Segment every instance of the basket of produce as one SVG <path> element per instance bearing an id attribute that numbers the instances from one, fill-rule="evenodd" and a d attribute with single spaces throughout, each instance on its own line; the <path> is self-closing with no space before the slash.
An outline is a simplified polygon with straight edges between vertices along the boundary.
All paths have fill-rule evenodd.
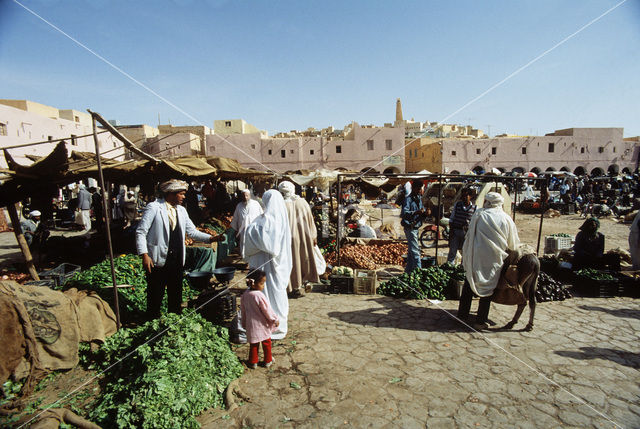
<path id="1" fill-rule="evenodd" d="M 574 289 L 587 296 L 598 297 L 609 297 L 620 296 L 621 294 L 620 286 L 621 284 L 618 278 L 609 272 L 590 268 L 586 268 L 578 271 L 576 273 L 574 284 Z"/>
<path id="2" fill-rule="evenodd" d="M 81 267 L 77 265 L 68 263 L 63 263 L 57 267 L 53 269 L 44 271 L 38 274 L 41 279 L 52 279 L 55 281 L 55 285 L 58 286 L 64 285 L 66 281 L 73 277 L 76 273 L 80 272 Z"/>
<path id="3" fill-rule="evenodd" d="M 341 266 L 332 268 L 332 273 L 329 278 L 330 280 L 330 288 L 332 293 L 341 294 L 353 293 L 354 277 L 353 279 L 354 270 L 348 267 Z"/>
<path id="4" fill-rule="evenodd" d="M 640 271 L 629 271 L 627 272 L 620 272 L 620 278 L 622 291 L 622 295 L 624 296 L 636 298 L 640 298 Z"/>
<path id="5" fill-rule="evenodd" d="M 221 290 L 208 289 L 203 292 L 194 299 L 189 302 L 189 307 L 194 309 L 208 321 L 217 325 L 224 325 L 230 322 L 237 313 L 237 307 L 236 296 L 230 292 L 229 288 L 225 288 Z"/>
<path id="6" fill-rule="evenodd" d="M 366 295 L 376 295 L 376 284 L 377 278 L 375 270 L 356 270 L 355 273 L 353 286 L 353 290 L 355 294 Z"/>
<path id="7" fill-rule="evenodd" d="M 414 270 L 410 273 L 405 273 L 388 281 L 381 284 L 377 290 L 377 294 L 398 298 L 413 299 L 430 299 L 445 300 L 445 293 L 451 277 L 449 273 L 439 267 L 430 267 L 428 268 L 419 268 Z"/>
<path id="8" fill-rule="evenodd" d="M 536 302 L 562 301 L 569 298 L 572 298 L 572 295 L 566 286 L 546 273 L 544 272 L 540 272 L 538 279 L 536 294 Z"/>

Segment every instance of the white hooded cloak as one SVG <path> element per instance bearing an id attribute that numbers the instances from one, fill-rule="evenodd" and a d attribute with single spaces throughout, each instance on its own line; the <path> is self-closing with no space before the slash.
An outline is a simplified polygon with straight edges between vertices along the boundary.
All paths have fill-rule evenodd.
<path id="1" fill-rule="evenodd" d="M 504 260 L 507 255 L 506 249 L 518 249 L 520 243 L 515 224 L 511 218 L 502 210 L 503 199 L 500 194 L 490 192 L 485 197 L 485 204 L 484 208 L 477 209 L 470 221 L 469 227 L 463 247 L 463 264 L 469 284 L 474 293 L 481 297 L 491 296 L 498 282 Z"/>
<path id="2" fill-rule="evenodd" d="M 291 236 L 286 208 L 282 195 L 276 190 L 269 190 L 264 193 L 262 200 L 265 206 L 264 213 L 246 227 L 244 235 L 244 252 L 243 256 L 251 268 L 265 270 L 267 277 L 264 292 L 273 310 L 279 318 L 279 325 L 272 335 L 272 339 L 281 339 L 285 337 L 287 332 L 287 323 L 289 307 L 287 293 L 287 288 L 292 267 Z"/>
<path id="3" fill-rule="evenodd" d="M 256 200 L 250 199 L 247 202 L 243 201 L 237 204 L 230 227 L 235 230 L 238 243 L 238 247 L 241 255 L 243 252 L 243 238 L 246 227 L 254 221 L 259 216 L 263 213 L 262 207 L 260 205 Z M 246 192 L 250 193 L 249 189 L 242 192 Z"/>

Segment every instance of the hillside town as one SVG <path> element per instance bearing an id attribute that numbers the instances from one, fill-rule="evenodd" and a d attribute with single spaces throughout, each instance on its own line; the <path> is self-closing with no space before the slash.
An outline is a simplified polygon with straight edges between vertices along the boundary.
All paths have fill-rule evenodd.
<path id="1" fill-rule="evenodd" d="M 109 402 L 114 379 L 124 380 L 125 397 L 136 395 L 135 372 L 153 371 L 135 357 L 131 366 L 106 377 L 99 388 L 97 375 L 87 381 L 93 390 L 77 402 L 49 398 L 72 387 L 78 374 L 126 357 L 128 332 L 141 332 L 140 342 L 158 329 L 172 330 L 153 353 L 176 371 L 213 372 L 219 388 L 212 393 L 205 388 L 210 376 L 199 376 L 192 387 L 203 392 L 182 415 L 194 427 L 240 427 L 249 422 L 265 428 L 286 420 L 314 427 L 341 423 L 361 428 L 360 417 L 376 428 L 391 422 L 378 411 L 384 406 L 407 427 L 422 426 L 426 416 L 406 405 L 424 392 L 420 386 L 433 382 L 430 371 L 417 373 L 406 368 L 417 357 L 410 344 L 425 338 L 432 346 L 429 361 L 441 362 L 446 383 L 432 384 L 426 421 L 464 426 L 502 426 L 510 415 L 486 411 L 492 402 L 517 403 L 523 394 L 542 412 L 544 425 L 578 425 L 605 420 L 561 398 L 564 386 L 517 388 L 472 386 L 462 381 L 460 357 L 472 351 L 484 357 L 493 353 L 476 335 L 490 335 L 517 354 L 499 373 L 518 374 L 518 346 L 529 340 L 528 356 L 548 375 L 564 367 L 547 356 L 549 347 L 558 359 L 579 356 L 569 349 L 587 350 L 580 358 L 591 359 L 591 337 L 606 342 L 599 332 L 571 320 L 584 311 L 624 339 L 635 335 L 639 326 L 615 316 L 628 313 L 640 295 L 640 183 L 638 179 L 640 137 L 625 137 L 623 128 L 566 128 L 540 136 L 488 135 L 482 130 L 462 125 L 404 119 L 400 98 L 396 100 L 395 121 L 381 126 L 350 123 L 342 128 L 292 130 L 271 135 L 241 119 L 214 120 L 212 125 L 122 124 L 91 111 L 63 110 L 29 100 L 0 100 L 1 191 L 0 228 L 0 298 L 12 304 L 1 308 L 12 333 L 34 330 L 37 352 L 24 350 L 28 336 L 0 334 L 12 357 L 3 361 L 3 419 L 15 426 L 49 419 L 81 425 L 122 426 L 117 413 L 127 413 L 137 427 L 147 421 L 124 402 Z M 636 356 L 615 350 L 609 363 L 592 370 L 562 370 L 567 383 L 599 383 L 602 371 L 616 371 L 612 386 L 629 383 L 639 364 Z M 611 389 L 604 383 L 602 401 L 619 421 L 633 426 L 639 417 L 633 410 L 638 386 Z M 355 347 L 339 342 L 331 360 L 312 363 L 311 357 L 328 353 L 320 323 L 366 349 L 370 358 L 355 354 Z M 160 349 L 183 335 L 193 343 L 190 353 L 207 343 L 214 353 L 204 360 L 187 354 L 174 361 Z M 40 388 L 59 414 L 44 414 L 31 406 Z M 261 396 L 281 388 L 278 410 L 265 411 Z M 183 426 L 170 412 L 159 412 L 158 428 Z M 54 348 L 40 346 L 52 341 L 47 331 L 66 340 Z M 493 383 L 521 383 L 494 371 Z M 50 302 L 60 303 L 44 318 L 38 316 Z M 171 401 L 159 393 L 160 409 L 170 409 Z M 481 297 L 475 315 L 471 310 L 473 296 Z M 27 358 L 39 361 L 26 367 L 17 363 Z M 388 329 L 392 336 L 379 336 L 377 329 Z M 379 395 L 365 395 L 362 389 L 378 391 Z M 70 319 L 67 302 L 78 316 Z M 527 322 L 518 322 L 525 306 Z M 396 354 L 382 351 L 395 344 Z M 176 328 L 187 320 L 191 329 Z M 185 388 L 166 378 L 179 391 Z"/>

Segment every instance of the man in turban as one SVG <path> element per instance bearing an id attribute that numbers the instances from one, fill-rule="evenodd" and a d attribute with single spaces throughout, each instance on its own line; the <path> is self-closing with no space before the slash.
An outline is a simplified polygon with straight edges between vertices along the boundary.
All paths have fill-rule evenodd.
<path id="1" fill-rule="evenodd" d="M 295 194 L 295 185 L 288 181 L 284 181 L 279 184 L 278 189 L 283 196 L 287 212 L 291 235 L 292 263 L 292 268 L 290 276 L 290 281 L 287 288 L 288 293 L 294 296 L 301 296 L 305 294 L 305 282 L 319 282 L 319 274 L 316 265 L 314 255 L 314 247 L 317 243 L 317 232 L 310 206 L 306 200 Z"/>
<path id="2" fill-rule="evenodd" d="M 209 242 L 221 240 L 224 236 L 220 235 L 216 237 L 198 231 L 189 217 L 186 210 L 182 205 L 188 186 L 186 182 L 174 179 L 160 184 L 160 190 L 163 196 L 148 204 L 136 230 L 136 242 L 137 252 L 142 258 L 143 266 L 147 274 L 147 313 L 149 318 L 155 318 L 160 316 L 160 310 L 165 287 L 167 287 L 168 308 L 169 312 L 180 313 L 182 300 L 182 284 L 185 255 L 185 234 L 196 241 Z"/>
<path id="3" fill-rule="evenodd" d="M 504 200 L 500 194 L 493 192 L 488 192 L 485 197 L 483 208 L 477 210 L 471 219 L 462 249 L 463 261 L 466 277 L 458 310 L 458 318 L 464 320 L 468 319 L 473 294 L 480 296 L 480 301 L 474 328 L 479 330 L 488 328 L 487 323 L 492 295 L 497 285 L 507 253 L 507 249 L 516 250 L 520 244 L 516 226 L 512 219 L 505 213 L 502 207 Z"/>
<path id="4" fill-rule="evenodd" d="M 242 191 L 242 201 L 239 202 L 236 207 L 231 224 L 231 228 L 236 232 L 236 240 L 238 244 L 239 254 L 243 255 L 243 237 L 246 227 L 250 224 L 259 216 L 263 213 L 263 211 L 259 203 L 251 198 L 251 192 L 248 188 Z"/>

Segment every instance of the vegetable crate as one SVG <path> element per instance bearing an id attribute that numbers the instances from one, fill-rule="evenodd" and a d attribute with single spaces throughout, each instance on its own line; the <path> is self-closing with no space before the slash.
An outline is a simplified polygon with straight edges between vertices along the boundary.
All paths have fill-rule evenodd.
<path id="1" fill-rule="evenodd" d="M 568 237 L 546 236 L 545 241 L 544 253 L 554 253 L 560 250 L 564 249 L 568 249 L 572 247 L 572 238 Z"/>
<path id="2" fill-rule="evenodd" d="M 353 290 L 355 294 L 366 295 L 376 295 L 377 284 L 376 282 L 377 278 L 375 270 L 359 270 L 361 269 L 355 271 L 355 276 L 353 286 Z"/>
<path id="3" fill-rule="evenodd" d="M 586 296 L 604 298 L 613 297 L 622 295 L 624 288 L 618 279 L 608 280 L 598 280 L 589 278 L 582 276 L 576 276 L 576 280 L 573 287 L 578 290 Z"/>
<path id="4" fill-rule="evenodd" d="M 38 275 L 42 279 L 51 279 L 55 281 L 55 285 L 58 286 L 64 285 L 66 281 L 70 279 L 74 275 L 81 270 L 80 266 L 68 263 L 63 263 L 57 267 L 53 269 L 44 271 Z"/>
<path id="5" fill-rule="evenodd" d="M 331 275 L 330 280 L 331 292 L 337 294 L 348 294 L 354 292 L 354 278 L 347 276 L 341 276 Z"/>
<path id="6" fill-rule="evenodd" d="M 620 273 L 620 278 L 622 283 L 621 288 L 623 289 L 622 294 L 624 296 L 636 298 L 640 298 L 640 271 L 629 271 Z"/>

